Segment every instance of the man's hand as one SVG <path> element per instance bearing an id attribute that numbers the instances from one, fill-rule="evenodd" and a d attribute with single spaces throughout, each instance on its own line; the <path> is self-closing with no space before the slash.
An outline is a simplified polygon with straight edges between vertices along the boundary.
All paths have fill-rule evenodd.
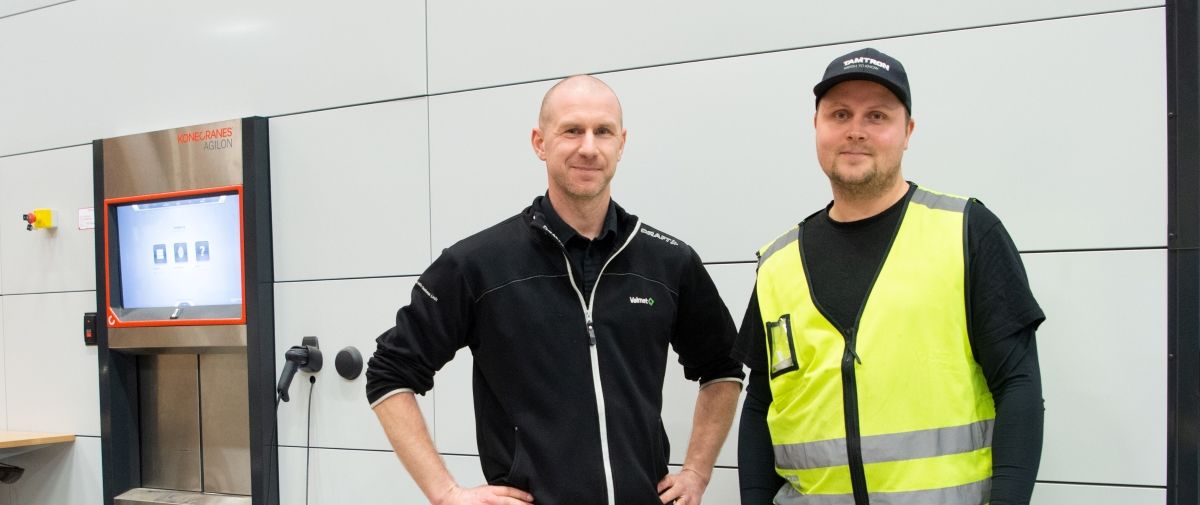
<path id="1" fill-rule="evenodd" d="M 533 503 L 533 496 L 527 492 L 514 488 L 502 486 L 482 486 L 466 489 L 456 485 L 438 501 L 436 505 L 523 505 Z"/>
<path id="2" fill-rule="evenodd" d="M 700 505 L 704 493 L 708 483 L 709 479 L 698 472 L 686 467 L 678 473 L 668 475 L 659 482 L 657 488 L 662 503 L 667 504 L 673 502 L 678 505 Z"/>

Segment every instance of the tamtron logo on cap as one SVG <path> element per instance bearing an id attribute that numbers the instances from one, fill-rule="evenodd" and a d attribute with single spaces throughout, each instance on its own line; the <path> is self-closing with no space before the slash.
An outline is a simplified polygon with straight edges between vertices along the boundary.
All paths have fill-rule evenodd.
<path id="1" fill-rule="evenodd" d="M 843 61 L 844 69 L 848 69 L 855 66 L 868 65 L 880 68 L 887 71 L 890 71 L 890 65 L 877 59 L 866 57 L 857 57 Z"/>

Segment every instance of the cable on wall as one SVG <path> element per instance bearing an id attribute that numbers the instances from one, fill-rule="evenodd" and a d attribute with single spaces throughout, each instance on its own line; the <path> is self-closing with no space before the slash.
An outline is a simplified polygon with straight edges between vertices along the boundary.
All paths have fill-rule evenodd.
<path id="1" fill-rule="evenodd" d="M 315 386 L 316 378 L 314 374 L 309 376 L 310 388 L 308 398 L 308 402 L 306 426 L 306 441 L 305 445 L 306 453 L 305 478 L 305 505 L 309 504 L 310 486 L 309 482 L 310 478 L 311 434 L 312 405 L 313 401 L 313 391 Z"/>

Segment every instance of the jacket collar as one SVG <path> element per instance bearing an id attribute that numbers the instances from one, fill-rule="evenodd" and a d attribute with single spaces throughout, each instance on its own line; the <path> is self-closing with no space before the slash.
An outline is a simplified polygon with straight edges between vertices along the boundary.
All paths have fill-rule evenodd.
<path id="1" fill-rule="evenodd" d="M 566 242 L 578 234 L 575 230 L 565 223 L 554 210 L 547 195 L 542 195 L 535 198 L 530 206 L 523 210 L 522 215 L 531 228 L 538 229 L 540 233 L 549 237 L 565 247 Z M 610 233 L 616 233 L 618 242 L 623 242 L 637 222 L 636 216 L 628 213 L 614 201 L 610 200 L 609 207 L 601 233 L 602 237 Z"/>

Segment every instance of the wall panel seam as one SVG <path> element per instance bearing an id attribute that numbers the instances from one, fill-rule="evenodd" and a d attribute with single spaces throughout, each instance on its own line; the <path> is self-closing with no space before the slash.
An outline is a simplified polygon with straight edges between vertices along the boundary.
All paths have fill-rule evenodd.
<path id="1" fill-rule="evenodd" d="M 391 279 L 414 278 L 419 278 L 420 274 L 400 274 L 396 275 L 361 276 L 351 277 L 329 278 L 294 279 L 288 280 L 277 280 L 273 283 L 277 285 L 284 284 L 315 282 L 330 282 L 341 281 L 364 280 Z"/>
<path id="2" fill-rule="evenodd" d="M 76 0 L 65 0 L 47 5 L 45 5 L 26 10 L 5 15 L 0 15 L 0 20 L 4 19 L 45 9 L 57 6 L 75 1 Z"/>
<path id="3" fill-rule="evenodd" d="M 0 154 L 0 159 L 6 158 L 26 155 L 58 150 L 74 148 L 76 147 L 91 146 L 91 142 L 90 141 L 86 143 L 67 145 L 63 146 L 46 148 L 7 154 Z"/>
<path id="4" fill-rule="evenodd" d="M 65 294 L 88 293 L 95 293 L 96 289 L 87 289 L 85 290 L 69 290 L 53 291 L 31 292 L 16 292 L 4 293 L 3 296 L 38 296 L 42 295 Z"/>
<path id="5" fill-rule="evenodd" d="M 587 74 L 597 75 L 713 61 L 835 46 L 839 45 L 888 40 L 912 37 L 1027 24 L 1126 13 L 1166 8 L 1164 3 L 1151 5 L 1086 13 L 1064 15 L 1005 22 L 974 25 L 956 28 L 950 28 L 845 40 L 806 45 L 706 57 L 592 71 Z M 429 96 L 437 96 L 485 90 L 518 85 L 557 80 L 569 76 L 561 75 L 490 85 L 433 92 L 427 91 Z"/>
<path id="6" fill-rule="evenodd" d="M 1062 254 L 1069 253 L 1116 252 L 1135 251 L 1165 251 L 1180 250 L 1180 248 L 1169 248 L 1165 246 L 1139 246 L 1137 247 L 1083 248 L 1063 249 L 1025 250 L 1017 251 L 1022 255 Z M 419 278 L 421 273 L 414 274 L 395 274 L 371 276 L 342 277 L 334 278 L 313 278 L 276 280 L 275 284 L 286 284 L 316 282 L 325 282 L 359 280 Z M 742 260 L 702 261 L 703 266 L 748 265 L 757 264 L 756 259 Z M 90 292 L 95 290 L 83 291 Z"/>
<path id="7" fill-rule="evenodd" d="M 1086 486 L 1095 487 L 1097 486 L 1142 489 L 1158 489 L 1165 490 L 1166 486 L 1162 485 L 1127 484 L 1121 483 L 1093 482 L 1058 481 L 1048 480 L 1039 480 L 1034 481 L 1038 484 L 1050 484 L 1076 486 Z"/>

